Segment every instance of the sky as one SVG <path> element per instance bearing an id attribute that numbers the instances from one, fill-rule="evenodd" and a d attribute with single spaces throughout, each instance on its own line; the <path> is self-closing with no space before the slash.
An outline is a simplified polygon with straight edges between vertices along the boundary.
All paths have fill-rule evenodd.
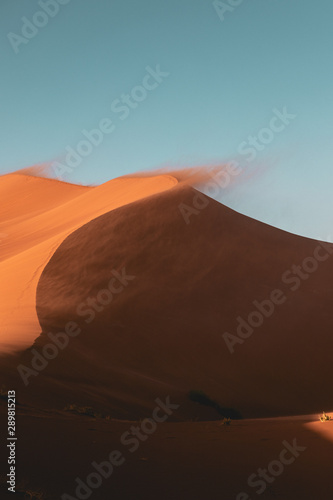
<path id="1" fill-rule="evenodd" d="M 61 0 L 0 0 L 1 115 L 0 126 L 0 175 L 36 164 L 49 164 L 54 176 L 69 182 L 93 185 L 124 175 L 157 168 L 223 164 L 233 160 L 245 166 L 234 188 L 218 194 L 216 199 L 240 212 L 296 234 L 333 241 L 332 187 L 333 183 L 333 120 L 332 67 L 333 35 L 331 25 L 333 6 L 331 0 L 230 0 L 216 2 L 209 0 Z"/>

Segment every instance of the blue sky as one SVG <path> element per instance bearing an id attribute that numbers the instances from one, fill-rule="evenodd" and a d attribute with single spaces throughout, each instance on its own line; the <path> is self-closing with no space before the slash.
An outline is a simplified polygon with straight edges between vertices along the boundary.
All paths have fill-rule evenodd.
<path id="1" fill-rule="evenodd" d="M 0 174 L 39 163 L 66 164 L 63 179 L 74 183 L 97 184 L 122 175 L 163 166 L 179 167 L 215 163 L 239 157 L 250 170 L 265 165 L 259 173 L 219 200 L 243 213 L 290 231 L 320 239 L 333 239 L 332 187 L 333 183 L 333 150 L 332 146 L 333 116 L 332 70 L 333 37 L 331 25 L 333 6 L 331 0 L 227 0 L 228 10 L 224 11 L 223 2 L 218 2 L 219 8 L 211 0 L 89 0 L 2 0 L 0 5 L 1 67 Z M 86 138 L 82 132 L 96 129 L 103 122 L 106 128 L 99 145 L 93 145 L 75 168 L 68 168 L 66 154 Z M 281 111 L 284 107 L 296 118 L 270 138 L 267 131 L 275 110 Z M 238 149 L 250 136 L 269 138 L 251 162 Z M 120 102 L 133 92 L 138 101 L 131 97 L 127 112 L 119 113 Z M 158 81 L 145 75 L 158 67 L 165 76 Z M 145 80 L 150 90 L 141 88 Z"/>

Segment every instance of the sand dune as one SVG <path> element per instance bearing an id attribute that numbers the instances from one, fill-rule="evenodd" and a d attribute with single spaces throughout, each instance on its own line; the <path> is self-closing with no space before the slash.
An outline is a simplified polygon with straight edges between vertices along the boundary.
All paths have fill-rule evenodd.
<path id="1" fill-rule="evenodd" d="M 202 390 L 224 407 L 233 408 L 246 417 L 312 413 L 330 406 L 329 381 L 322 378 L 322 367 L 330 363 L 332 319 L 330 314 L 331 286 L 327 276 L 333 272 L 333 262 L 328 251 L 321 247 L 321 255 L 327 254 L 327 259 L 318 263 L 318 270 L 300 283 L 299 290 L 291 291 L 295 281 L 283 281 L 282 277 L 294 265 L 313 255 L 318 242 L 284 232 L 241 215 L 212 200 L 186 224 L 179 208 L 183 203 L 191 207 L 196 191 L 189 187 L 177 184 L 173 177 L 119 179 L 92 189 L 26 222 L 27 229 L 36 223 L 39 238 L 46 238 L 27 250 L 3 261 L 2 266 L 20 283 L 21 303 L 14 302 L 15 285 L 7 296 L 7 323 L 14 332 L 22 332 L 14 340 L 20 348 L 36 340 L 34 347 L 40 352 L 50 341 L 49 333 L 65 332 L 67 324 L 76 322 L 81 331 L 39 375 L 30 379 L 33 390 L 27 387 L 28 401 L 47 406 L 58 405 L 62 407 L 69 401 L 106 409 L 119 418 L 139 417 L 149 412 L 156 395 L 170 395 L 183 404 L 176 418 L 188 418 L 193 412 L 206 418 L 218 417 L 215 410 L 202 408 L 188 401 L 189 390 Z M 257 308 L 252 303 L 266 301 L 277 288 L 285 298 L 254 332 L 234 345 L 234 354 L 230 352 L 222 335 L 226 332 L 236 334 L 238 316 L 244 319 Z M 25 366 L 30 366 L 32 355 L 30 349 L 19 358 Z M 107 288 L 111 279 L 114 286 L 109 304 Z M 125 285 L 115 272 L 131 276 Z M 5 330 L 5 340 L 9 343 L 14 337 Z M 21 313 L 13 316 L 13 303 Z M 37 311 L 40 328 L 32 311 Z M 56 235 L 51 237 L 50 223 Z M 30 269 L 23 275 L 24 265 Z M 33 298 L 37 286 L 36 304 Z M 52 182 L 38 179 L 33 182 Z"/>
<path id="2" fill-rule="evenodd" d="M 0 194 L 1 198 L 0 221 L 0 232 L 7 235 L 1 240 L 0 271 L 1 277 L 0 294 L 2 302 L 1 315 L 2 330 L 0 337 L 0 352 L 27 347 L 33 342 L 40 332 L 36 311 L 35 300 L 37 284 L 44 267 L 56 249 L 71 232 L 97 216 L 138 199 L 160 192 L 173 186 L 177 181 L 170 176 L 162 176 L 139 179 L 117 179 L 93 188 L 72 185 L 54 180 L 23 175 L 11 174 L 0 177 Z"/>
<path id="3" fill-rule="evenodd" d="M 83 187 L 25 175 L 0 176 L 0 233 L 5 236 L 0 240 L 1 304 L 0 368 L 1 390 L 16 389 L 19 452 L 18 459 L 18 494 L 41 488 L 47 498 L 58 498 L 65 491 L 75 494 L 75 478 L 89 475 L 92 460 L 102 460 L 113 448 L 125 450 L 121 438 L 133 424 L 139 428 L 152 413 L 157 397 L 178 407 L 136 453 L 126 453 L 126 464 L 93 493 L 95 498 L 156 498 L 192 498 L 250 499 L 257 494 L 258 484 L 265 485 L 265 499 L 325 498 L 330 495 L 330 457 L 332 453 L 333 423 L 318 421 L 318 412 L 332 410 L 330 380 L 327 375 L 331 360 L 333 319 L 330 312 L 333 266 L 333 246 L 290 234 L 244 216 L 211 199 L 202 197 L 181 174 L 170 175 L 123 177 L 96 187 Z M 274 476 L 266 483 L 256 483 L 256 490 L 247 478 L 266 464 Z M 220 426 L 221 408 L 231 409 L 245 418 L 228 426 Z M 205 406 L 189 399 L 189 391 L 202 391 L 206 395 Z M 288 467 L 276 461 L 287 445 L 290 458 Z M 289 447 L 294 441 L 302 448 L 294 464 Z M 8 402 L 1 391 L 0 413 L 5 421 Z M 9 498 L 4 478 L 0 473 L 0 495 Z M 6 461 L 6 449 L 1 447 L 0 459 Z M 74 404 L 75 414 L 64 410 Z M 281 469 L 275 475 L 273 465 Z"/>

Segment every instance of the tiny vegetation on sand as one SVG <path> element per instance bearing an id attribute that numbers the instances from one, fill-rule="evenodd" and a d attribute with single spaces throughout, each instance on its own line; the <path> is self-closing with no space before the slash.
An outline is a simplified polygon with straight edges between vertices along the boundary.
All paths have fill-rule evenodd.
<path id="1" fill-rule="evenodd" d="M 324 412 L 323 412 L 321 416 L 319 418 L 321 422 L 325 422 L 333 420 L 332 419 L 332 417 Z"/>

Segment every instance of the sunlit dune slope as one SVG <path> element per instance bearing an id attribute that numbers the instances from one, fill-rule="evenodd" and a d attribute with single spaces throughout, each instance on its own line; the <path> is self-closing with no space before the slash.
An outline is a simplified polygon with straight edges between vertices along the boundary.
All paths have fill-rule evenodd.
<path id="1" fill-rule="evenodd" d="M 0 177 L 0 194 L 1 198 L 0 219 L 0 276 L 1 317 L 0 352 L 29 346 L 40 333 L 40 329 L 36 313 L 36 288 L 41 272 L 56 249 L 71 232 L 96 217 L 115 208 L 162 191 L 175 185 L 177 181 L 169 175 L 137 179 L 125 178 L 112 180 L 100 186 L 90 188 L 63 183 L 55 180 L 12 174 Z"/>
<path id="2" fill-rule="evenodd" d="M 0 197 L 1 201 L 0 210 L 0 227 L 2 233 L 4 228 L 11 230 L 11 224 L 15 225 L 21 221 L 25 221 L 30 218 L 52 209 L 75 198 L 88 191 L 88 187 L 74 185 L 54 180 L 13 173 L 1 176 L 0 179 Z M 1 252 L 1 260 L 3 257 L 3 252 Z"/>

